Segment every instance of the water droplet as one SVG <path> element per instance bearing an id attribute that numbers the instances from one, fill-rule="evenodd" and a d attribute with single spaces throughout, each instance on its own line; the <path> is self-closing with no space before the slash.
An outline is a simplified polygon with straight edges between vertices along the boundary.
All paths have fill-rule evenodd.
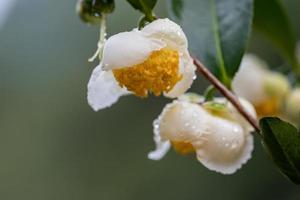
<path id="1" fill-rule="evenodd" d="M 236 125 L 233 129 L 233 132 L 238 133 L 240 130 Z"/>
<path id="2" fill-rule="evenodd" d="M 104 69 L 108 69 L 109 67 L 109 66 L 106 62 L 103 66 Z"/>

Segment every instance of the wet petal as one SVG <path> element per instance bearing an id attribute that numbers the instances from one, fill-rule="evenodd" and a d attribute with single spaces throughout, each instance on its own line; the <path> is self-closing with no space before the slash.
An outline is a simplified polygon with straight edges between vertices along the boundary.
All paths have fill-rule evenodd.
<path id="1" fill-rule="evenodd" d="M 172 103 L 167 105 L 164 109 L 160 116 L 160 125 L 159 123 L 160 133 L 161 137 L 165 140 L 168 140 L 182 142 L 192 142 L 206 132 L 207 128 L 207 123 L 208 123 L 207 119 L 208 114 L 202 107 L 197 104 L 187 102 L 183 101 L 175 101 Z"/>
<path id="2" fill-rule="evenodd" d="M 245 141 L 243 146 L 239 148 L 240 149 L 232 154 L 234 155 L 228 156 L 224 155 L 224 152 L 219 152 L 215 154 L 211 152 L 216 152 L 212 150 L 210 151 L 205 150 L 207 149 L 199 149 L 197 152 L 197 157 L 200 162 L 206 167 L 211 170 L 224 174 L 232 174 L 242 167 L 242 165 L 246 163 L 251 157 L 252 152 L 254 147 L 253 142 L 253 137 L 250 133 L 249 135 L 245 137 Z M 228 148 L 233 148 L 231 147 L 228 144 Z M 219 150 L 223 149 L 224 148 L 219 148 Z"/>
<path id="3" fill-rule="evenodd" d="M 129 67 L 144 62 L 150 55 L 153 51 L 160 50 L 167 45 L 159 40 L 158 40 L 145 37 L 140 31 L 135 30 L 130 32 L 125 32 L 117 34 L 109 38 L 104 45 L 103 56 L 102 62 L 103 62 L 103 70 L 115 69 L 125 67 Z"/>
<path id="4" fill-rule="evenodd" d="M 229 102 L 226 98 L 220 97 L 222 98 L 215 98 L 214 101 L 221 103 L 227 104 L 227 107 L 229 111 L 233 116 L 233 117 L 236 121 L 237 122 L 243 126 L 243 130 L 244 129 L 246 134 L 250 134 L 250 132 L 254 131 L 254 128 L 252 126 L 239 112 L 232 104 L 233 103 Z M 245 99 L 241 98 L 239 98 L 239 100 L 241 104 L 244 108 L 253 118 L 257 119 L 257 115 L 254 107 L 250 102 Z"/>
<path id="5" fill-rule="evenodd" d="M 154 128 L 153 128 L 154 133 L 154 137 L 153 137 L 156 147 L 156 149 L 148 154 L 148 158 L 152 160 L 159 160 L 163 158 L 169 150 L 171 146 L 170 141 L 167 140 L 163 141 L 162 140 L 160 135 L 159 124 L 159 119 L 156 119 L 153 124 Z"/>
<path id="6" fill-rule="evenodd" d="M 167 97 L 173 98 L 178 97 L 184 94 L 191 86 L 193 82 L 196 77 L 195 71 L 196 69 L 196 67 L 194 66 L 192 58 L 189 55 L 187 51 L 181 58 L 180 61 L 180 68 L 182 76 L 182 79 L 176 84 L 172 90 L 167 93 L 165 93 L 163 94 Z"/>
<path id="7" fill-rule="evenodd" d="M 125 89 L 121 88 L 115 80 L 113 75 L 111 71 L 104 71 L 101 69 L 101 65 L 98 65 L 93 71 L 90 79 L 88 85 L 88 94 L 87 96 L 89 105 L 96 111 L 97 111 L 104 108 L 109 107 L 113 104 L 118 100 L 120 96 L 125 95 L 130 93 Z"/>
<path id="8" fill-rule="evenodd" d="M 212 117 L 214 118 L 210 121 L 211 125 L 208 134 L 204 135 L 202 139 L 193 143 L 194 147 L 196 150 L 198 160 L 206 167 L 211 170 L 224 174 L 231 174 L 237 171 L 245 163 L 251 158 L 251 154 L 253 149 L 253 136 L 249 134 L 246 136 L 242 128 L 239 124 L 225 120 L 220 118 Z"/>
<path id="9" fill-rule="evenodd" d="M 166 18 L 164 19 L 159 19 L 145 26 L 141 31 L 142 32 L 148 36 L 157 39 L 161 40 L 167 43 L 168 48 L 176 49 L 181 51 L 187 49 L 188 44 L 186 36 L 179 25 L 172 21 Z"/>
<path id="10" fill-rule="evenodd" d="M 243 127 L 245 131 L 245 133 L 249 134 L 255 130 L 253 126 L 241 115 L 231 103 L 229 103 L 228 108 L 234 115 L 237 120 Z M 244 109 L 255 119 L 257 119 L 257 115 L 254 107 L 250 102 L 242 98 L 239 98 L 239 100 Z"/>

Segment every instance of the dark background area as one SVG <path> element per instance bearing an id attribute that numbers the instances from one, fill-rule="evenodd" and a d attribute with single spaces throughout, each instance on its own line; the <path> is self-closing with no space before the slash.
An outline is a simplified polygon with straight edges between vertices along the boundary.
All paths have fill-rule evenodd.
<path id="1" fill-rule="evenodd" d="M 283 177 L 265 154 L 257 137 L 252 159 L 234 175 L 226 176 L 212 172 L 205 168 L 192 156 L 182 156 L 170 151 L 164 159 L 158 162 L 147 160 L 147 153 L 154 148 L 152 128 L 152 123 L 169 99 L 152 97 L 146 100 L 142 100 L 133 96 L 123 97 L 115 106 L 95 113 L 88 105 L 86 99 L 86 85 L 92 70 L 96 63 L 88 63 L 86 59 L 94 53 L 98 37 L 98 28 L 81 23 L 75 12 L 76 1 L 26 0 L 19 0 L 6 24 L 0 32 L 0 200 L 7 200 L 125 200 L 161 200 L 165 199 L 180 200 L 206 199 L 251 200 L 255 199 L 294 200 L 300 199 L 300 188 L 294 185 Z M 113 15 L 108 17 L 108 31 L 109 35 L 134 28 L 140 15 L 123 0 L 116 0 L 116 9 Z M 273 49 L 259 34 L 255 33 L 250 45 L 250 51 L 256 52 L 274 65 L 280 65 L 282 61 Z M 300 37 L 300 2 L 295 0 L 285 0 L 285 4 L 297 33 Z M 191 91 L 202 92 L 206 85 L 200 74 Z M 159 16 L 166 16 L 165 2 L 161 0 L 156 10 Z"/>

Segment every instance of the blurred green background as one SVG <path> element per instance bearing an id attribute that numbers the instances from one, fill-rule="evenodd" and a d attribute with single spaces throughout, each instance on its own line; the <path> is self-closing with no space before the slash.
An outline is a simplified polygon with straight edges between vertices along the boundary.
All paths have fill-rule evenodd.
<path id="1" fill-rule="evenodd" d="M 86 59 L 94 53 L 98 36 L 98 29 L 81 23 L 75 12 L 76 0 L 65 1 L 37 0 L 19 0 L 4 28 L 0 32 L 0 200 L 9 200 L 142 200 L 164 199 L 181 200 L 208 199 L 250 199 L 295 200 L 300 199 L 300 188 L 283 178 L 265 154 L 257 139 L 253 158 L 238 172 L 230 176 L 225 176 L 207 170 L 192 156 L 179 156 L 171 150 L 163 160 L 156 162 L 147 159 L 147 153 L 154 148 L 152 129 L 152 123 L 169 99 L 159 98 L 139 99 L 135 97 L 124 97 L 114 106 L 96 113 L 88 105 L 86 99 L 86 85 L 92 70 L 96 63 L 88 63 Z M 110 35 L 122 31 L 130 30 L 136 26 L 140 14 L 131 9 L 124 0 L 116 0 L 116 10 L 108 20 L 108 31 Z M 249 50 L 257 52 L 275 65 L 282 62 L 267 41 L 263 41 L 260 35 L 254 34 Z M 300 36 L 299 12 L 300 2 L 296 0 L 287 0 L 283 2 L 287 8 L 298 35 Z M 192 90 L 200 93 L 206 84 L 200 75 Z M 156 10 L 158 16 L 166 16 L 165 1 L 161 0 Z"/>

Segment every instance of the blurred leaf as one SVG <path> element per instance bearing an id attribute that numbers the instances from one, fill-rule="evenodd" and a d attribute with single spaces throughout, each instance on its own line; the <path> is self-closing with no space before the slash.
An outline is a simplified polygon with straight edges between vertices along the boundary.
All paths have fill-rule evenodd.
<path id="1" fill-rule="evenodd" d="M 279 168 L 281 172 L 296 184 L 300 184 L 300 135 L 298 131 L 295 127 L 288 123 L 283 121 L 278 118 L 271 117 L 267 117 L 260 120 L 260 125 L 262 129 L 262 133 L 263 145 L 272 159 Z"/>
<path id="2" fill-rule="evenodd" d="M 245 50 L 251 29 L 252 18 L 253 14 L 253 0 L 190 0 L 186 1 L 180 0 L 168 0 L 168 9 L 170 17 L 182 26 L 187 35 L 192 53 L 198 57 L 223 83 L 229 86 L 230 80 L 234 75 L 238 69 Z"/>
<path id="3" fill-rule="evenodd" d="M 133 8 L 134 8 L 140 11 L 146 15 L 144 16 L 146 16 L 150 19 L 152 19 L 153 18 L 152 13 L 152 11 L 155 6 L 157 2 L 157 0 L 127 0 L 127 2 L 129 2 Z"/>
<path id="4" fill-rule="evenodd" d="M 183 4 L 182 0 L 172 0 L 171 6 L 171 10 L 175 16 L 179 19 L 181 19 L 181 13 L 183 8 Z"/>
<path id="5" fill-rule="evenodd" d="M 293 33 L 288 17 L 284 8 L 279 0 L 254 0 L 254 20 L 253 22 L 254 28 L 260 32 L 268 38 L 280 51 L 283 55 L 294 68 L 300 73 L 298 64 L 295 53 L 296 43 L 296 39 Z"/>

